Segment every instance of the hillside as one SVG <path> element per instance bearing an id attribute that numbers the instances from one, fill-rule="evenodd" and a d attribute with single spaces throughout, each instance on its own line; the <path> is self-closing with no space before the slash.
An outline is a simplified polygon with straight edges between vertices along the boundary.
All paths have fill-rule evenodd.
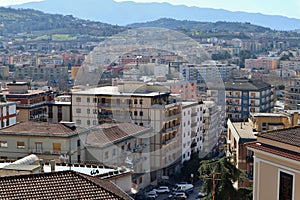
<path id="1" fill-rule="evenodd" d="M 143 23 L 136 23 L 128 25 L 128 27 L 136 28 L 147 27 L 151 27 L 164 28 L 177 30 L 180 29 L 194 30 L 207 31 L 220 31 L 239 32 L 260 33 L 264 33 L 270 31 L 271 31 L 271 29 L 260 26 L 249 24 L 251 23 L 229 22 L 223 22 L 221 21 L 213 23 L 214 22 L 203 22 L 184 20 L 178 20 L 167 18 L 162 18 L 157 20 Z"/>
<path id="2" fill-rule="evenodd" d="M 126 29 L 123 27 L 115 26 L 103 23 L 97 22 L 93 22 L 88 20 L 84 20 L 76 18 L 71 15 L 47 14 L 43 13 L 43 12 L 30 9 L 18 9 L 6 8 L 0 7 L 0 36 L 6 36 L 19 33 L 28 34 L 41 35 L 58 34 L 78 34 L 94 36 L 108 36 L 113 35 L 122 31 Z"/>

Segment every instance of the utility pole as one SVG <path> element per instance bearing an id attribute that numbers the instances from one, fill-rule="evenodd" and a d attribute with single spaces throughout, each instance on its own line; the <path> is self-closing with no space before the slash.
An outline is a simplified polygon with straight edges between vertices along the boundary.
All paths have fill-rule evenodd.
<path id="1" fill-rule="evenodd" d="M 223 179 L 217 179 L 216 176 L 217 175 L 222 173 L 212 172 L 211 174 L 212 178 L 208 178 L 206 179 L 211 179 L 212 181 L 212 200 L 215 200 L 215 181 L 221 180 Z"/>

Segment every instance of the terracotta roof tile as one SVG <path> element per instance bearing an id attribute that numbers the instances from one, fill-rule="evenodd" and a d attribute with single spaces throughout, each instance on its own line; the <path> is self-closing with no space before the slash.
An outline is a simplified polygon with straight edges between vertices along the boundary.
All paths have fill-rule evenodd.
<path id="1" fill-rule="evenodd" d="M 72 199 L 94 199 L 117 200 L 123 199 L 126 200 L 133 199 L 120 189 L 113 183 L 108 181 L 102 180 L 96 177 L 91 177 L 77 172 L 71 171 L 62 171 L 64 172 L 43 173 L 39 174 L 2 177 L 0 179 L 0 198 L 3 199 Z"/>
<path id="2" fill-rule="evenodd" d="M 0 134 L 16 133 L 21 134 L 19 133 L 26 134 L 36 134 L 41 135 L 39 134 L 45 135 L 43 134 L 54 135 L 67 135 L 79 130 L 79 127 L 74 130 L 62 124 L 57 123 L 53 124 L 44 122 L 39 122 L 27 121 L 25 122 L 21 122 L 11 126 L 4 128 L 0 130 Z"/>
<path id="3" fill-rule="evenodd" d="M 262 133 L 257 137 L 260 137 L 276 141 L 299 147 L 300 147 L 300 127 L 298 126 L 299 127 L 295 127 L 284 129 L 276 130 L 263 133 Z"/>
<path id="4" fill-rule="evenodd" d="M 90 145 L 102 145 L 115 142 L 119 140 L 136 134 L 142 131 L 149 129 L 144 127 L 129 123 L 121 123 L 119 124 L 104 124 L 91 129 L 91 131 L 88 135 L 87 140 L 87 144 Z"/>

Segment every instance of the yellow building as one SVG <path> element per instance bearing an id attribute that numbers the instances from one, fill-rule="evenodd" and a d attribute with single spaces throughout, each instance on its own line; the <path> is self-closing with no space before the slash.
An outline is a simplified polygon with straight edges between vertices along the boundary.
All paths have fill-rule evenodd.
<path id="1" fill-rule="evenodd" d="M 250 143 L 247 146 L 248 149 L 254 152 L 254 174 L 253 197 L 254 200 L 276 199 L 283 200 L 296 200 L 300 199 L 300 151 L 299 153 L 300 145 L 300 126 L 286 129 L 270 131 L 259 135 L 256 142 Z"/>

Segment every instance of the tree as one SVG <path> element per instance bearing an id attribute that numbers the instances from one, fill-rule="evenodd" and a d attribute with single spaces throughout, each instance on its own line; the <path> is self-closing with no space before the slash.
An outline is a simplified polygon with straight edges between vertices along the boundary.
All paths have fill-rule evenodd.
<path id="1" fill-rule="evenodd" d="M 245 59 L 249 59 L 251 58 L 256 59 L 257 57 L 249 51 L 247 50 L 241 50 L 239 54 L 239 59 L 240 61 L 239 66 L 242 68 L 246 67 L 245 66 Z"/>
<path id="2" fill-rule="evenodd" d="M 245 200 L 250 199 L 249 194 L 243 190 L 237 190 L 233 185 L 237 180 L 241 181 L 246 178 L 243 172 L 235 167 L 235 165 L 231 162 L 229 157 L 221 157 L 223 158 L 202 161 L 199 169 L 200 177 L 204 182 L 202 186 L 202 191 L 208 194 L 214 194 L 215 199 L 232 200 Z M 214 192 L 211 190 L 214 184 Z M 214 173 L 214 183 L 212 176 Z"/>

